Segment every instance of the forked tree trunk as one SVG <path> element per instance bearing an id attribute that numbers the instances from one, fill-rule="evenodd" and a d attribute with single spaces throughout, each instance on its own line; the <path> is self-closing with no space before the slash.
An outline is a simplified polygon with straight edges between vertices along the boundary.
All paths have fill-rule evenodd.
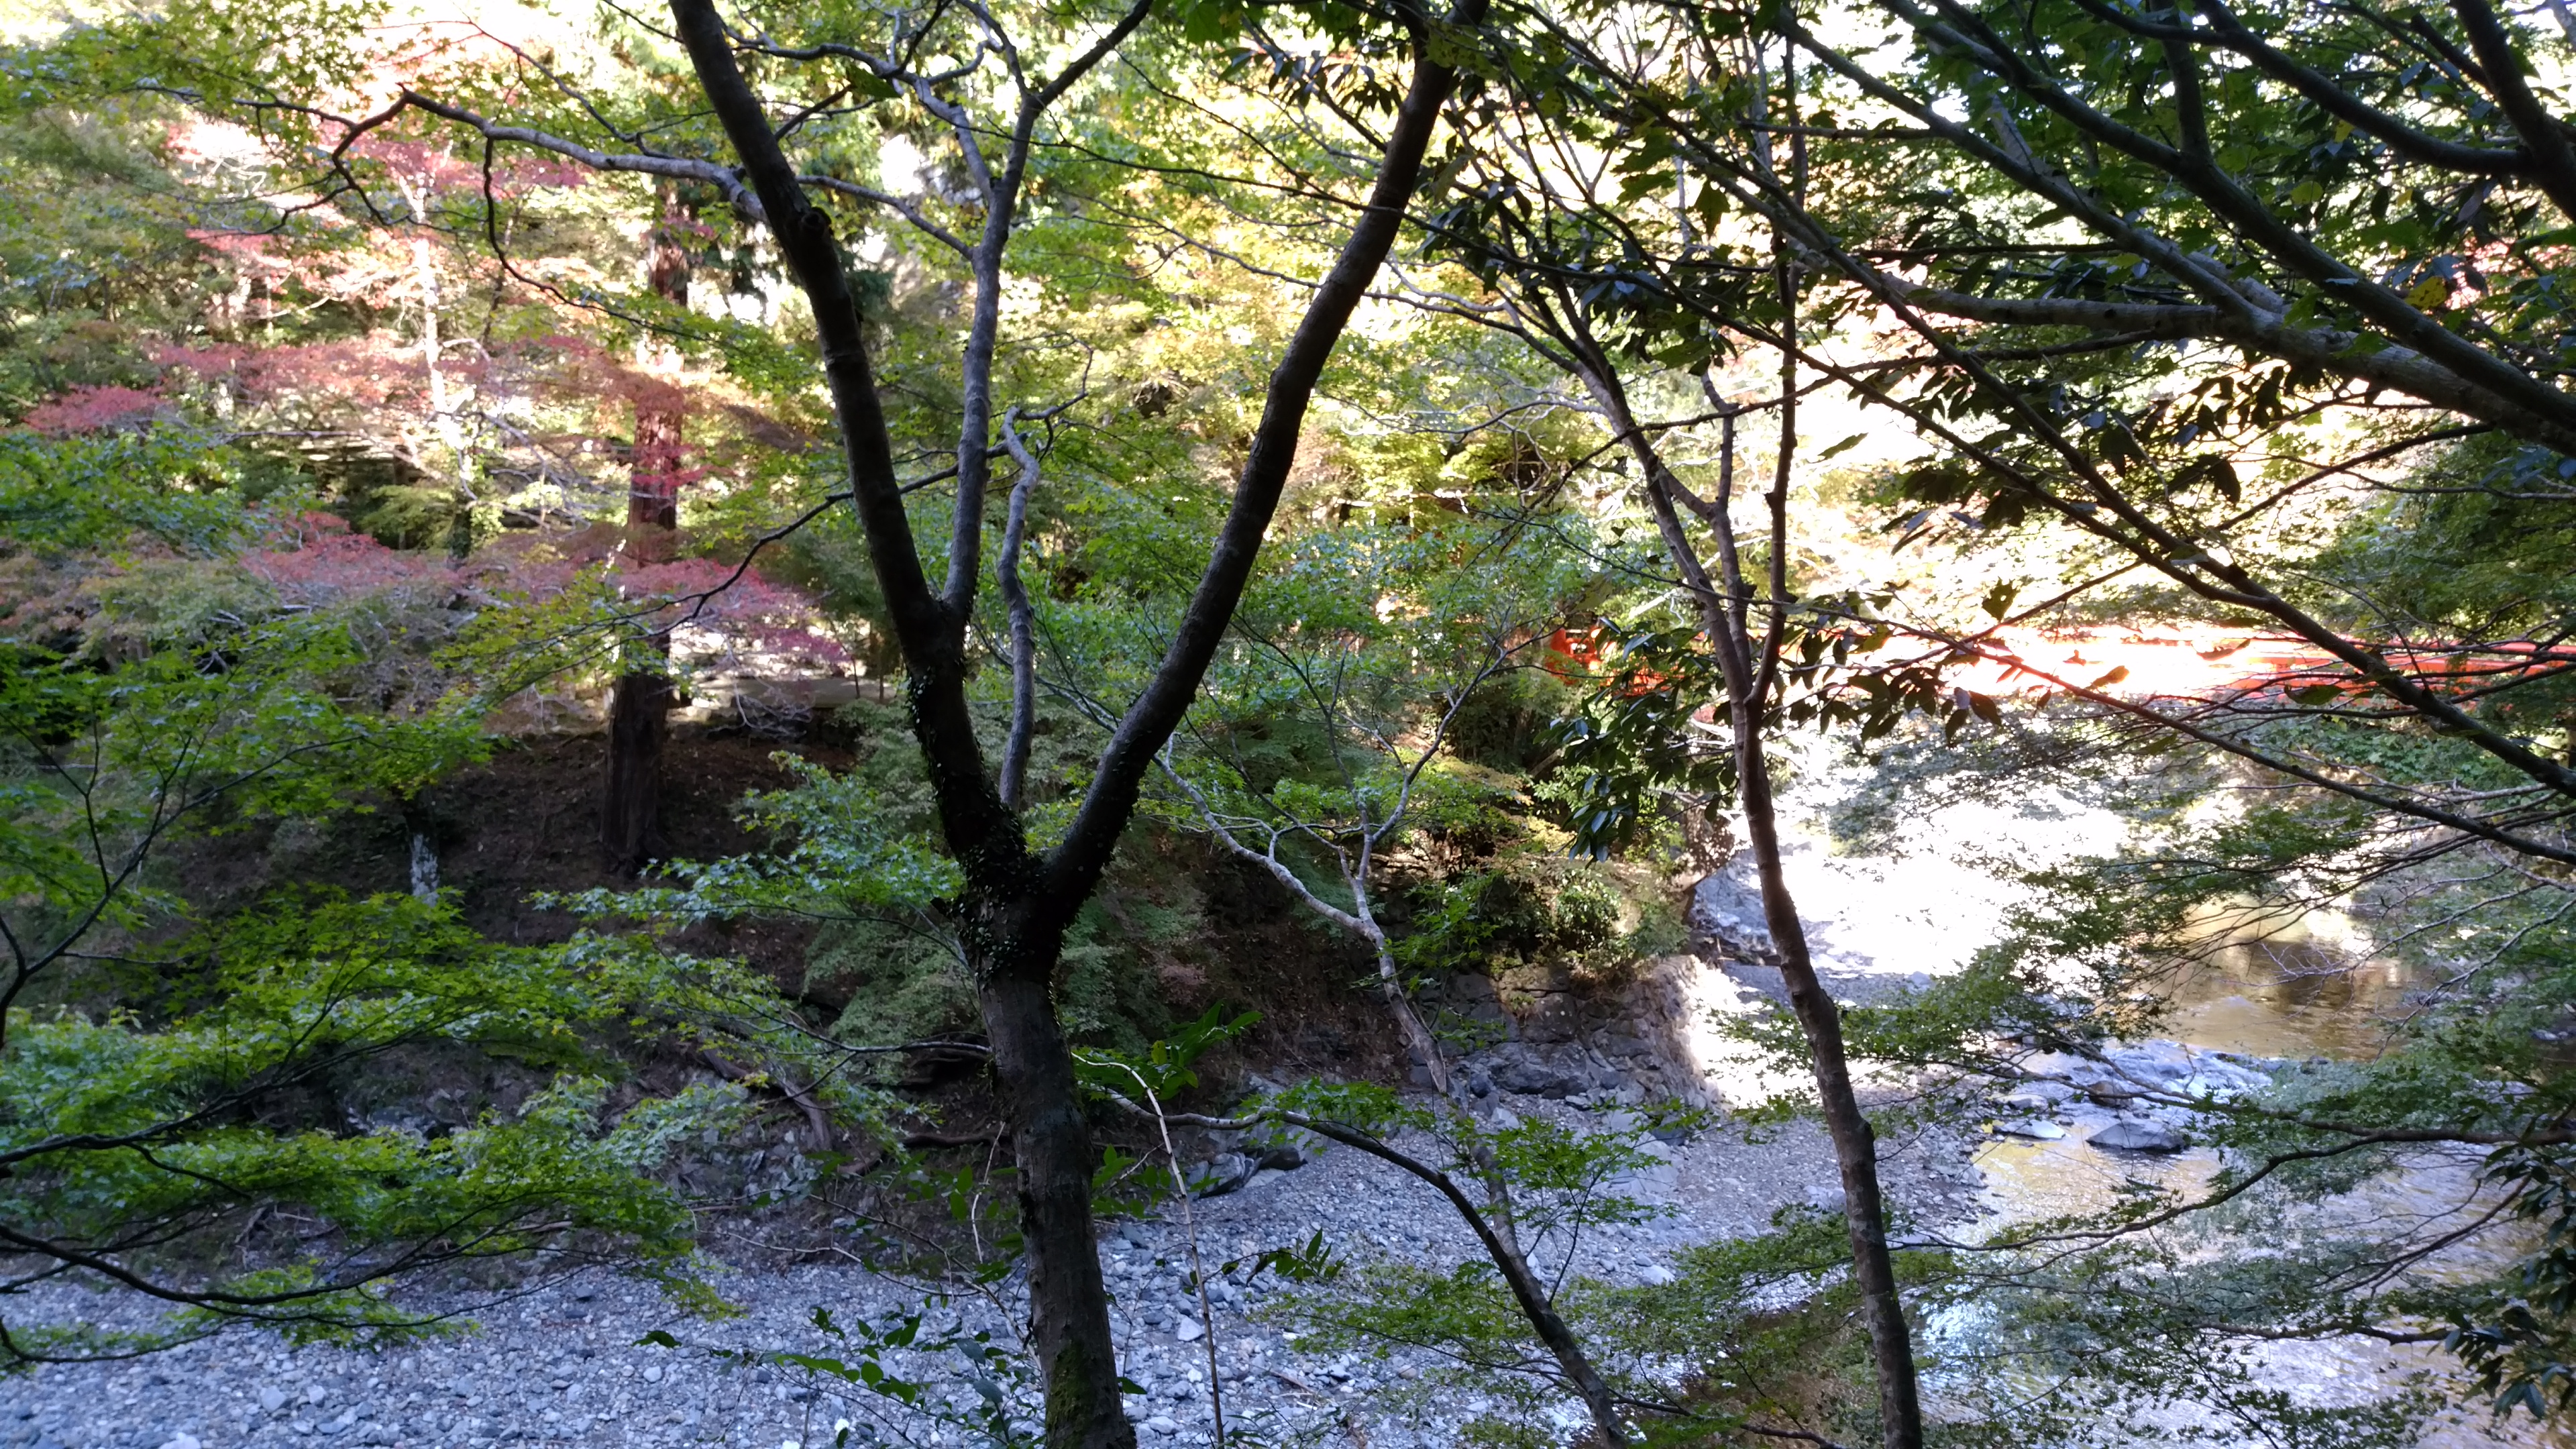
<path id="1" fill-rule="evenodd" d="M 608 754 L 601 815 L 601 845 L 607 866 L 620 875 L 632 875 L 668 853 L 660 819 L 662 760 L 675 693 L 659 662 L 668 656 L 668 634 L 657 632 L 629 644 L 628 666 L 615 681 L 609 709 Z M 669 557 L 677 524 L 677 496 L 684 451 L 685 401 L 678 387 L 655 384 L 637 393 L 626 519 L 628 549 L 641 562 L 663 562 Z M 655 295 L 675 305 L 686 305 L 692 270 L 684 240 L 689 220 L 666 184 L 663 216 L 649 237 L 647 280 Z"/>
<path id="2" fill-rule="evenodd" d="M 988 775 L 965 692 L 967 627 L 981 570 L 983 423 L 962 430 L 948 590 L 931 589 L 908 515 L 860 318 L 830 219 L 810 205 L 766 105 L 741 72 L 731 35 L 711 0 L 670 0 L 676 31 L 789 268 L 811 303 L 857 511 L 905 663 L 907 704 L 948 844 L 967 882 L 956 909 L 1012 1131 L 1031 1304 L 1031 1336 L 1053 1449 L 1132 1449 L 1136 1431 L 1127 1420 L 1090 1211 L 1095 1155 L 1053 996 L 1063 934 L 1079 905 L 1092 894 L 1135 810 L 1143 778 L 1195 696 L 1247 585 L 1296 455 L 1300 428 L 1326 362 L 1392 247 L 1456 73 L 1432 56 L 1432 21 L 1415 24 L 1416 64 L 1367 203 L 1271 376 L 1261 417 L 1224 524 L 1163 661 L 1117 727 L 1063 840 L 1043 854 L 1030 851 L 1025 824 Z M 1038 115 L 1080 71 L 1025 93 L 976 258 L 985 285 L 996 281 L 1020 173 Z M 1079 65 L 1093 64 L 1144 20 L 1151 6 L 1139 0 Z M 1458 0 L 1447 26 L 1480 24 L 1486 0 Z M 974 397 L 970 415 L 990 418 L 990 395 Z M 970 344 L 968 378 L 987 377 Z"/>

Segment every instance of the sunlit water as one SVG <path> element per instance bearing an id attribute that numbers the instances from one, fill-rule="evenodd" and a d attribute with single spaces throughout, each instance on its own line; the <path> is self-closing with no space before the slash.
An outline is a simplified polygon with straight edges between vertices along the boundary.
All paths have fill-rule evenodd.
<path id="1" fill-rule="evenodd" d="M 1840 853 L 1814 813 L 1792 826 L 1788 874 L 1829 984 L 1838 994 L 1865 999 L 1878 990 L 1955 970 L 1998 934 L 2008 912 L 2031 899 L 2001 862 L 2032 864 L 2107 851 L 2126 833 L 2112 812 L 2071 800 L 2048 798 L 1954 804 L 1904 823 L 1866 856 Z M 2368 1060 L 2383 1051 L 2423 982 L 2390 962 L 2368 960 L 2366 942 L 2331 937 L 2340 923 L 2326 918 L 2307 928 L 2261 932 L 2265 939 L 2223 951 L 2175 989 L 2159 1034 L 2199 1051 L 2275 1059 Z M 2422 1449 L 2576 1449 L 2576 1431 L 2534 1424 L 2526 1414 L 2499 1422 L 2438 1350 L 2354 1338 L 2273 1346 L 2263 1353 L 2266 1381 L 2315 1405 L 2362 1403 L 2428 1375 L 2458 1407 L 2436 1418 L 2418 1442 Z M 1974 1232 L 2107 1207 L 2135 1182 L 2184 1191 L 2207 1184 L 2221 1166 L 2214 1152 L 2196 1149 L 2161 1157 L 2094 1149 L 2079 1124 L 2055 1142 L 1996 1137 L 1978 1154 L 1991 1214 Z M 2314 1210 L 2329 1231 L 2334 1220 L 2379 1227 L 2391 1219 L 2455 1213 L 2475 1198 L 2474 1159 L 2429 1152 L 2408 1167 Z M 2521 1246 L 2501 1229 L 2474 1240 L 2428 1270 L 2470 1272 Z M 1796 792 L 1811 810 L 1852 788 L 1875 789 L 1866 777 L 1819 767 Z M 1729 1095 L 1759 1097 L 1749 1080 Z"/>
<path id="2" fill-rule="evenodd" d="M 2179 987 L 2167 1031 L 2193 1049 L 2269 1058 L 2367 1058 L 2382 1050 L 2416 980 L 2398 966 L 2333 962 L 2315 950 L 2275 945 L 2231 948 Z M 2260 1354 L 2269 1382 L 2317 1405 L 2358 1403 L 2426 1374 L 2461 1406 L 2437 1416 L 2417 1442 L 2424 1449 L 2480 1449 L 2500 1445 L 2576 1449 L 2576 1434 L 2562 1424 L 2538 1425 L 2525 1414 L 2500 1421 L 2475 1400 L 2474 1387 L 2458 1381 L 2454 1362 L 2434 1348 L 2345 1339 L 2267 1346 Z M 2187 1192 L 2205 1187 L 2220 1169 L 2217 1154 L 2198 1148 L 2162 1157 L 2090 1148 L 2080 1127 L 2057 1141 L 1995 1137 L 1977 1154 L 1991 1215 L 1978 1231 L 2107 1207 L 2134 1183 Z M 2403 1219 L 2457 1218 L 2476 1201 L 2473 1158 L 2430 1151 L 2402 1172 L 2384 1175 L 2318 1211 L 2330 1220 L 2379 1227 Z M 2499 1229 L 2430 1264 L 2435 1273 L 2468 1271 L 2517 1246 Z"/>

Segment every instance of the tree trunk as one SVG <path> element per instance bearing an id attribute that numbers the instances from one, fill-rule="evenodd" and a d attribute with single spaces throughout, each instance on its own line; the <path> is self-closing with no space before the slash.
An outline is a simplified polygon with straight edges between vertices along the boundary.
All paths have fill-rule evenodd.
<path id="1" fill-rule="evenodd" d="M 1737 744 L 1740 798 L 1759 878 L 1766 921 L 1795 1014 L 1810 1047 L 1813 1070 L 1845 1194 L 1844 1215 L 1875 1362 L 1881 1404 L 1882 1440 L 1887 1449 L 1920 1449 L 1922 1441 L 1918 1384 L 1908 1325 L 1892 1268 L 1883 1198 L 1876 1169 L 1874 1131 L 1860 1107 L 1851 1079 L 1837 1005 L 1815 975 L 1805 935 L 1782 868 L 1770 778 L 1757 732 L 1739 724 Z M 1750 712 L 1738 705 L 1739 721 Z"/>
<path id="2" fill-rule="evenodd" d="M 941 830 L 969 883 L 962 932 L 1014 1137 L 1032 1300 L 1032 1337 L 1046 1398 L 1049 1449 L 1131 1449 L 1135 1432 L 1127 1422 L 1090 1210 L 1093 1152 L 1051 993 L 1063 929 L 1098 884 L 1137 805 L 1143 777 L 1194 699 L 1253 570 L 1295 458 L 1301 425 L 1327 360 L 1390 251 L 1456 74 L 1430 57 L 1432 28 L 1414 26 L 1418 57 L 1366 205 L 1273 371 L 1232 504 L 1162 662 L 1120 721 L 1064 837 L 1041 857 L 1029 850 L 1024 822 L 990 783 L 966 695 L 966 627 L 973 603 L 982 501 L 962 467 L 949 542 L 954 600 L 933 591 L 924 572 L 858 310 L 830 219 L 811 205 L 767 108 L 736 62 L 735 40 L 711 0 L 670 0 L 676 32 L 781 252 L 812 308 L 856 510 L 906 668 L 908 711 L 939 810 Z M 1012 168 L 1024 161 L 1037 114 L 1076 77 L 1072 70 L 1026 96 L 1010 142 Z M 1093 64 L 1143 21 L 1150 7 L 1140 0 L 1080 64 Z M 1479 26 L 1487 0 L 1459 0 L 1443 30 Z M 977 250 L 981 275 L 991 278 L 1001 237 Z M 959 457 L 980 459 L 989 438 L 967 435 Z"/>
<path id="3" fill-rule="evenodd" d="M 1402 976 L 1383 931 L 1377 927 L 1363 900 L 1361 904 L 1362 919 L 1368 923 L 1368 936 L 1375 947 L 1381 992 L 1398 1026 L 1410 1057 L 1418 1061 L 1430 1088 L 1444 1097 L 1449 1094 L 1452 1083 L 1451 1073 L 1437 1041 L 1404 989 Z"/>
<path id="4" fill-rule="evenodd" d="M 660 825 L 661 763 L 675 691 L 654 658 L 636 659 L 637 653 L 668 658 L 668 634 L 658 632 L 627 647 L 629 667 L 617 678 L 611 697 L 606 775 L 601 816 L 601 844 L 607 866 L 618 874 L 631 876 L 668 853 Z M 642 563 L 668 559 L 677 525 L 676 504 L 684 446 L 685 400 L 678 387 L 655 383 L 638 392 L 626 522 L 630 554 Z M 646 279 L 656 295 L 677 306 L 686 304 L 692 269 L 682 240 L 690 220 L 666 185 L 663 217 L 650 236 Z"/>
<path id="5" fill-rule="evenodd" d="M 621 674 L 613 687 L 609 723 L 607 772 L 602 811 L 602 847 L 611 870 L 630 876 L 669 853 L 659 818 L 661 765 L 673 692 L 667 677 L 648 669 L 632 669 Z M 631 646 L 640 650 L 665 642 L 658 639 Z"/>
<path id="6" fill-rule="evenodd" d="M 1096 1154 L 1075 1084 L 1070 1050 L 1055 1016 L 1050 987 L 1059 941 L 1031 939 L 1022 928 L 1000 923 L 987 938 L 991 959 L 972 960 L 1000 1094 L 1009 1114 L 1030 1292 L 1030 1339 L 1044 1387 L 1047 1443 L 1054 1449 L 1131 1449 L 1136 1438 L 1117 1389 L 1117 1357 L 1090 1213 Z M 1001 914 L 1026 918 L 1026 907 Z"/>
<path id="7" fill-rule="evenodd" d="M 1724 578 L 1722 588 L 1687 536 L 1675 505 L 1681 486 L 1632 414 L 1624 388 L 1587 332 L 1578 332 L 1583 381 L 1641 467 L 1648 500 L 1669 557 L 1694 599 L 1725 679 L 1738 773 L 1738 794 L 1759 879 L 1764 914 L 1793 1007 L 1806 1041 L 1845 1196 L 1844 1215 L 1877 1371 L 1884 1449 L 1919 1449 L 1923 1442 L 1917 1374 L 1900 1294 L 1895 1283 L 1876 1165 L 1874 1135 L 1852 1085 L 1838 1008 L 1814 973 L 1808 943 L 1782 868 L 1771 779 L 1763 746 L 1762 717 L 1775 674 L 1778 631 L 1766 631 L 1759 645 L 1748 617 L 1754 597 L 1742 574 L 1730 507 L 1734 453 L 1732 421 L 1727 422 L 1717 506 L 1694 503 L 1719 546 Z M 1775 491 L 1770 549 L 1775 560 L 1786 556 L 1785 488 Z"/>

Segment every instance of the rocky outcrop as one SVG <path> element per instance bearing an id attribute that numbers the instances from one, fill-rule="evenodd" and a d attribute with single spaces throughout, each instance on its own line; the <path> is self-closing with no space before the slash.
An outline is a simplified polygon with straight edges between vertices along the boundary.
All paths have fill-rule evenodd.
<path id="1" fill-rule="evenodd" d="M 2105 1045 L 2094 1053 L 2036 1052 L 2017 1063 L 2025 1079 L 1995 1097 L 1996 1106 L 2006 1115 L 1993 1124 L 1995 1134 L 2044 1141 L 2062 1139 L 2074 1128 L 2091 1147 L 2113 1152 L 2167 1154 L 2186 1150 L 2202 1114 L 2193 1103 L 2222 1101 L 2267 1086 L 2274 1063 L 2230 1053 L 2204 1051 L 2167 1039 Z"/>
<path id="2" fill-rule="evenodd" d="M 1670 957 L 1650 963 L 1623 981 L 1589 980 L 1558 967 L 1509 967 L 1494 976 L 1459 974 L 1425 1003 L 1460 1051 L 1453 1072 L 1470 1098 L 1504 1093 L 1607 1105 L 1671 1096 L 1696 1106 L 1717 1104 L 1687 1046 L 1696 1006 L 1690 986 L 1701 964 L 1691 957 Z"/>

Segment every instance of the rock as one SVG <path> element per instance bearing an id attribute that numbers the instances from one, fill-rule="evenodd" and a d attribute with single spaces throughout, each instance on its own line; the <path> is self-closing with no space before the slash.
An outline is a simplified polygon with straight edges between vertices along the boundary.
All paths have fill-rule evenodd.
<path id="1" fill-rule="evenodd" d="M 1292 1171 L 1305 1165 L 1306 1159 L 1297 1146 L 1283 1143 L 1272 1146 L 1260 1154 L 1257 1163 L 1257 1170 Z"/>
<path id="2" fill-rule="evenodd" d="M 2111 1049 L 2103 1055 L 2110 1064 L 2132 1079 L 2143 1084 L 2163 1085 L 2181 1081 L 2193 1075 L 2194 1066 L 2190 1052 L 2175 1042 L 2158 1040 L 2142 1043 L 2132 1047 Z"/>
<path id="3" fill-rule="evenodd" d="M 1847 1210 L 1848 1201 L 1846 1193 L 1839 1187 L 1817 1187 L 1809 1190 L 1804 1200 L 1808 1205 L 1824 1213 L 1840 1215 Z"/>
<path id="4" fill-rule="evenodd" d="M 1183 1316 L 1174 1327 L 1174 1336 L 1182 1343 L 1195 1342 L 1204 1336 L 1204 1328 L 1198 1318 Z"/>
<path id="5" fill-rule="evenodd" d="M 202 1449 L 201 1441 L 189 1433 L 181 1432 L 162 1443 L 158 1449 Z"/>
<path id="6" fill-rule="evenodd" d="M 2051 1141 L 2067 1137 L 2066 1129 L 2052 1122 L 2033 1118 L 1998 1121 L 1993 1129 L 1999 1134 L 2014 1136 L 2032 1140 Z"/>
<path id="7" fill-rule="evenodd" d="M 661 1383 L 665 1376 L 665 1370 L 659 1365 L 649 1365 L 642 1372 L 642 1376 L 645 1382 L 656 1384 Z"/>
<path id="8" fill-rule="evenodd" d="M 1201 1197 L 1215 1197 L 1231 1193 L 1245 1184 L 1259 1168 L 1256 1160 L 1238 1153 L 1226 1153 L 1211 1159 L 1204 1177 L 1200 1179 L 1195 1194 Z"/>
<path id="9" fill-rule="evenodd" d="M 1507 1091 L 1534 1096 L 1561 1098 L 1586 1090 L 1593 1085 L 1589 1068 L 1569 1071 L 1535 1058 L 1515 1058 L 1499 1063 L 1492 1075 L 1496 1085 Z"/>
<path id="10" fill-rule="evenodd" d="M 261 1387 L 258 1396 L 258 1400 L 264 1412 L 274 1413 L 284 1408 L 289 1401 L 290 1396 L 283 1390 L 272 1385 Z"/>
<path id="11" fill-rule="evenodd" d="M 328 1390 L 319 1383 L 307 1384 L 302 1395 L 303 1402 L 309 1405 L 320 1405 L 328 1399 Z"/>
<path id="12" fill-rule="evenodd" d="M 1675 1281 L 1675 1275 L 1669 1268 L 1657 1264 L 1646 1267 L 1640 1274 L 1642 1280 L 1649 1285 L 1658 1286 L 1668 1285 Z"/>
<path id="13" fill-rule="evenodd" d="M 320 1432 L 335 1436 L 346 1432 L 358 1423 L 358 1415 L 355 1407 L 344 1411 L 341 1415 L 320 1427 Z"/>
<path id="14" fill-rule="evenodd" d="M 2114 1150 L 2153 1153 L 2168 1153 L 2183 1150 L 2189 1143 L 2179 1132 L 2158 1122 L 2133 1118 L 2122 1118 L 2093 1133 L 2089 1139 L 2091 1146 Z"/>
<path id="15" fill-rule="evenodd" d="M 1168 1416 L 1158 1414 L 1144 1421 L 1142 1427 L 1155 1434 L 1162 1436 L 1169 1436 L 1177 1433 L 1179 1425 Z"/>

